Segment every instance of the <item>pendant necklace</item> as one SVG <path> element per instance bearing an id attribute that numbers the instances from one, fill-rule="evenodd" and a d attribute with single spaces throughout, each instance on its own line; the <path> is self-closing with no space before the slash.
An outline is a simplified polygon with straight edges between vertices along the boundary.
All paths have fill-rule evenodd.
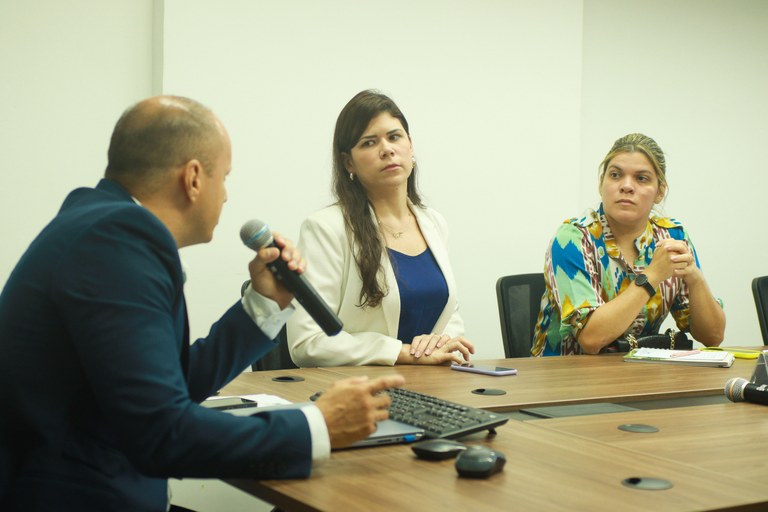
<path id="1" fill-rule="evenodd" d="M 377 221 L 380 226 L 395 239 L 398 240 L 405 235 L 405 231 L 394 231 L 379 220 L 378 216 L 376 216 Z M 410 223 L 410 219 L 412 215 L 409 211 L 408 217 L 409 225 Z"/>

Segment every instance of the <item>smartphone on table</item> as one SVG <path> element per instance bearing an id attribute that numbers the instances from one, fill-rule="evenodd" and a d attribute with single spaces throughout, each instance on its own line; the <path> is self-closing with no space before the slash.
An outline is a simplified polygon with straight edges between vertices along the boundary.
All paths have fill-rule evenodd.
<path id="1" fill-rule="evenodd" d="M 513 375 L 517 375 L 517 369 L 513 368 L 470 363 L 466 362 L 459 365 L 454 363 L 450 366 L 452 370 L 462 371 L 487 375 L 498 376 Z"/>
<path id="2" fill-rule="evenodd" d="M 256 401 L 245 398 L 237 397 L 224 397 L 220 398 L 211 398 L 206 400 L 201 403 L 202 406 L 209 408 L 221 410 L 228 410 L 232 409 L 256 407 L 258 405 Z"/>

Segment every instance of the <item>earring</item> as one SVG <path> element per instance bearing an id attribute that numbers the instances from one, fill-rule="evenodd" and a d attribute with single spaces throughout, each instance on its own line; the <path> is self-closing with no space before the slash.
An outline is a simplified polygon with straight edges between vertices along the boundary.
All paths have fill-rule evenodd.
<path id="1" fill-rule="evenodd" d="M 349 177 L 350 181 L 354 181 L 354 174 L 351 172 L 349 172 Z"/>
<path id="2" fill-rule="evenodd" d="M 415 169 L 416 163 L 416 161 L 415 156 L 412 156 L 412 170 Z"/>

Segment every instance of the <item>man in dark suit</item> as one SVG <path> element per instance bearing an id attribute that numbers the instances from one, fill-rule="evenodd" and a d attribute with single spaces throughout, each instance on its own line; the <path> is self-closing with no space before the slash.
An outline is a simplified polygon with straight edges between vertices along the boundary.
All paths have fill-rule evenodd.
<path id="1" fill-rule="evenodd" d="M 290 243 L 276 235 L 277 248 L 263 248 L 249 265 L 252 288 L 214 324 L 208 336 L 190 345 L 179 248 L 210 241 L 226 198 L 224 181 L 231 168 L 230 139 L 224 127 L 208 109 L 190 99 L 166 96 L 147 99 L 126 111 L 116 125 L 111 139 L 105 176 L 95 188 L 80 188 L 69 194 L 56 217 L 41 232 L 21 258 L 0 295 L 0 510 L 104 510 L 163 511 L 168 507 L 167 477 L 211 477 L 295 478 L 309 476 L 312 461 L 327 457 L 331 447 L 342 447 L 368 435 L 387 414 L 388 398 L 378 391 L 403 383 L 399 376 L 372 381 L 353 379 L 337 382 L 312 406 L 239 418 L 198 405 L 268 351 L 291 309 L 291 296 L 265 267 L 279 256 L 294 270 L 303 271 L 303 261 Z"/>

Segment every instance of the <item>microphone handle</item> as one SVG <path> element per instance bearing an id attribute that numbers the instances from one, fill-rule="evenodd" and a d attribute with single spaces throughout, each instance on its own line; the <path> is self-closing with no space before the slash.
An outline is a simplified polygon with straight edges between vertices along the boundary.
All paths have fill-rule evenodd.
<path id="1" fill-rule="evenodd" d="M 336 314 L 329 308 L 327 304 L 304 276 L 288 268 L 286 262 L 279 258 L 267 266 L 277 279 L 282 282 L 287 289 L 294 294 L 296 299 L 328 336 L 336 335 L 341 331 L 343 324 Z"/>
<path id="2" fill-rule="evenodd" d="M 768 405 L 768 385 L 762 385 L 758 386 L 748 382 L 743 389 L 744 400 L 748 402 L 757 404 Z"/>

